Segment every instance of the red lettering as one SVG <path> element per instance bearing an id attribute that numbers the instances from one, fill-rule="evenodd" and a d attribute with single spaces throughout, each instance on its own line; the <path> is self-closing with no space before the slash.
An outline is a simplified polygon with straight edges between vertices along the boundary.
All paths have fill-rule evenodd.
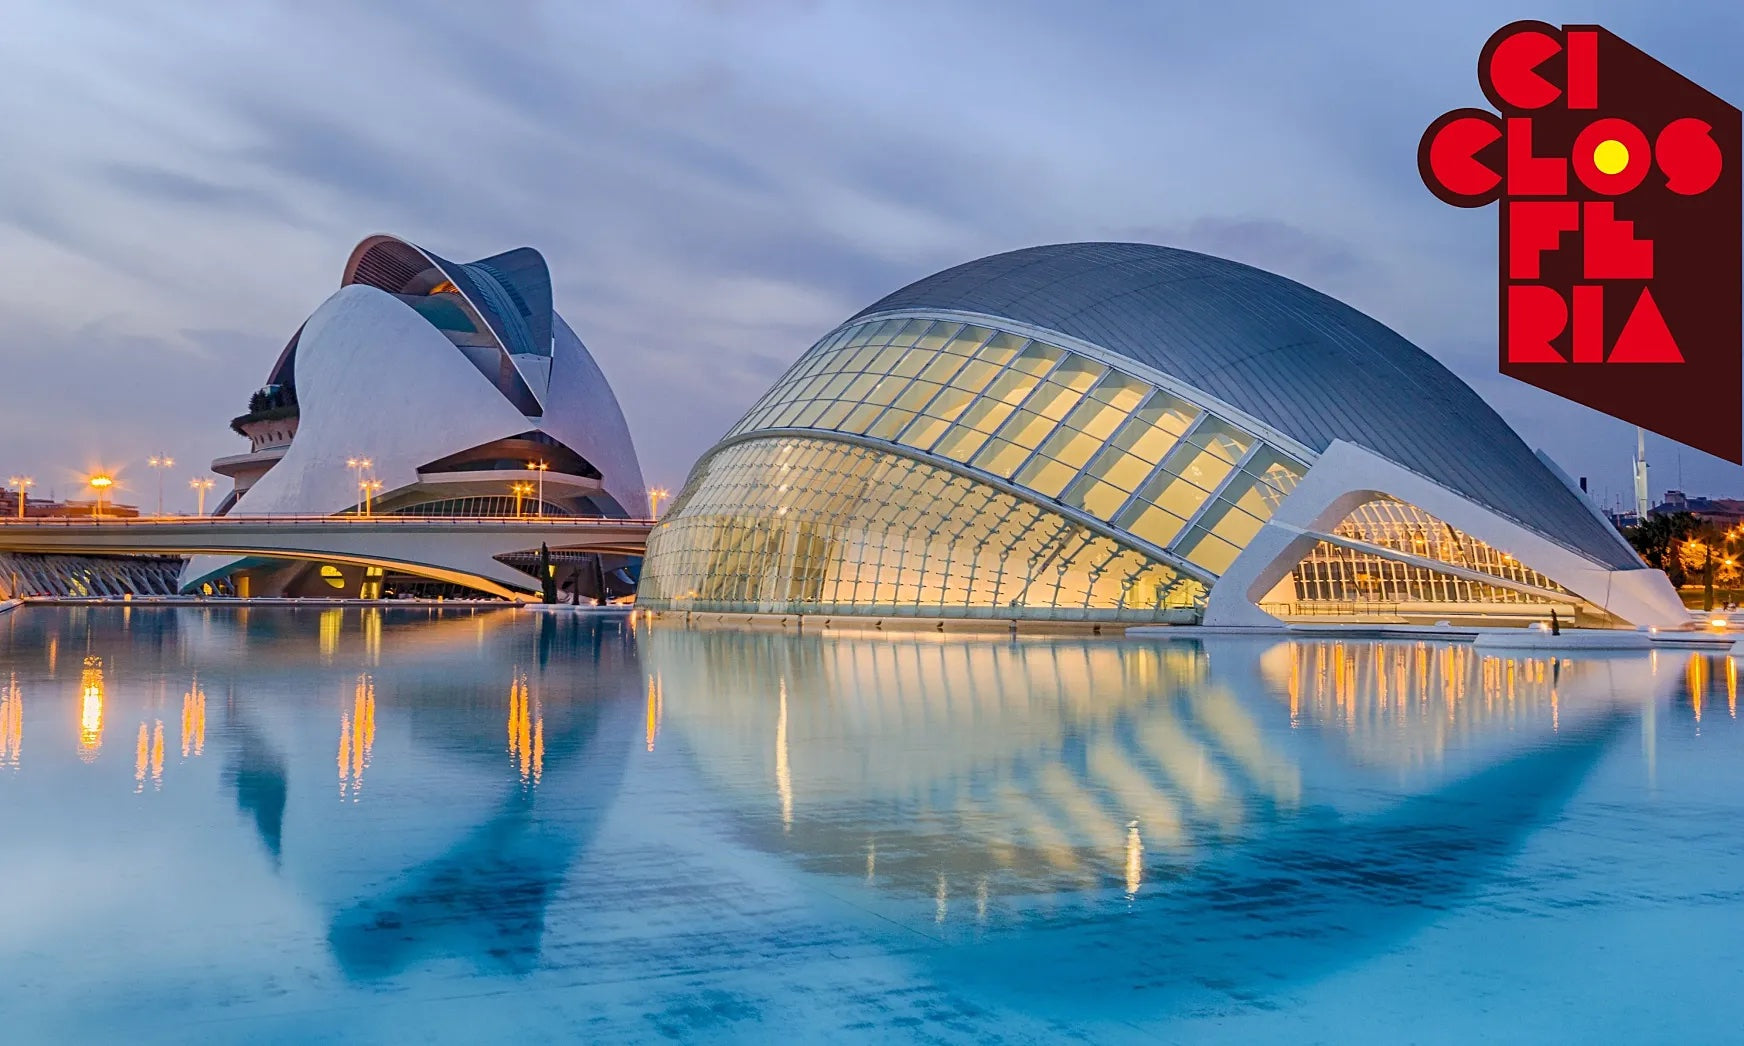
<path id="1" fill-rule="evenodd" d="M 1427 153 L 1431 174 L 1452 196 L 1473 198 L 1478 203 L 1487 202 L 1501 180 L 1501 175 L 1474 157 L 1502 137 L 1502 130 L 1493 120 L 1475 116 L 1466 116 L 1452 120 L 1433 132 Z"/>
<path id="2" fill-rule="evenodd" d="M 1536 72 L 1542 64 L 1561 50 L 1561 45 L 1551 36 L 1535 30 L 1524 30 L 1501 41 L 1492 52 L 1488 70 L 1489 82 L 1496 95 L 1510 107 L 1521 110 L 1539 109 L 1555 101 L 1561 93 L 1560 88 Z"/>
<path id="3" fill-rule="evenodd" d="M 1562 297 L 1552 288 L 1534 284 L 1513 284 L 1508 287 L 1506 352 L 1508 363 L 1564 363 L 1568 362 L 1550 343 L 1565 330 L 1568 319 L 1568 309 Z"/>
<path id="4" fill-rule="evenodd" d="M 1684 358 L 1649 290 L 1644 287 L 1606 362 L 1612 363 L 1683 363 Z"/>
<path id="5" fill-rule="evenodd" d="M 1632 123 L 1626 119 L 1610 117 L 1593 121 L 1575 139 L 1570 158 L 1578 178 L 1590 191 L 1611 196 L 1622 195 L 1635 189 L 1645 178 L 1652 165 L 1652 156 L 1647 137 Z M 1617 156 L 1616 147 L 1608 143 L 1620 143 L 1627 163 L 1624 167 L 1610 174 L 1599 167 L 1601 146 L 1605 147 L 1604 159 Z"/>
<path id="6" fill-rule="evenodd" d="M 1572 201 L 1519 201 L 1508 203 L 1509 211 L 1509 278 L 1517 280 L 1535 280 L 1539 278 L 1542 252 L 1559 250 L 1561 233 L 1578 230 L 1580 223 L 1579 205 Z"/>
<path id="7" fill-rule="evenodd" d="M 1597 33 L 1590 30 L 1574 30 L 1566 33 L 1567 74 L 1566 106 L 1572 110 L 1595 109 L 1598 103 L 1597 44 Z"/>
<path id="8" fill-rule="evenodd" d="M 1512 196 L 1564 196 L 1567 190 L 1567 164 L 1564 159 L 1553 157 L 1540 157 L 1532 155 L 1532 121 L 1528 118 L 1509 118 L 1506 125 L 1507 179 L 1507 193 Z"/>
<path id="9" fill-rule="evenodd" d="M 1653 240 L 1634 237 L 1634 221 L 1617 221 L 1614 216 L 1615 203 L 1607 202 L 1587 202 L 1583 207 L 1583 277 L 1590 280 L 1635 279 L 1646 280 L 1653 278 Z"/>
<path id="10" fill-rule="evenodd" d="M 1722 168 L 1722 155 L 1718 145 L 1711 136 L 1711 126 L 1700 119 L 1688 117 L 1672 121 L 1659 134 L 1654 144 L 1658 165 L 1667 177 L 1667 188 L 1678 195 L 1692 196 L 1705 192 L 1717 182 Z"/>
<path id="11" fill-rule="evenodd" d="M 1576 285 L 1573 289 L 1573 312 L 1572 357 L 1575 364 L 1589 363 L 1595 364 L 1604 362 L 1603 337 L 1603 288 L 1596 285 Z"/>

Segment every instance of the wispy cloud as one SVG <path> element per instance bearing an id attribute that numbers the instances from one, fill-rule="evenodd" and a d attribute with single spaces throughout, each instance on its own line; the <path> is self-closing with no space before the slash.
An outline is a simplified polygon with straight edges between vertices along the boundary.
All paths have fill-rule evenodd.
<path id="1" fill-rule="evenodd" d="M 1518 10 L 1497 0 L 1434 8 L 1363 0 L 1345 4 L 1141 5 L 1102 0 L 1068 6 L 1036 0 L 864 3 L 788 0 L 622 0 L 585 4 L 164 3 L 152 15 L 84 0 L 25 0 L 0 45 L 14 90 L 0 93 L 9 146 L 0 157 L 0 247 L 14 276 L 0 286 L 0 371 L 13 394 L 0 418 L 1 466 L 72 469 L 101 432 L 121 448 L 153 445 L 195 462 L 239 449 L 227 427 L 298 322 L 331 293 L 352 243 L 386 230 L 463 259 L 532 244 L 552 262 L 558 306 L 597 356 L 629 414 L 649 479 L 674 486 L 695 458 L 816 335 L 898 285 L 971 257 L 1045 241 L 1144 238 L 1226 255 L 1298 278 L 1371 312 L 1449 363 L 1574 473 L 1623 478 L 1628 429 L 1494 376 L 1493 217 L 1438 206 L 1415 180 L 1414 145 L 1426 121 L 1450 106 L 1476 103 L 1475 50 Z M 1744 31 L 1744 14 L 1708 3 L 1553 4 L 1540 18 L 1603 21 L 1737 101 L 1744 82 L 1724 42 Z M 1690 453 L 1684 464 L 1689 487 L 1736 489 L 1739 471 Z"/>

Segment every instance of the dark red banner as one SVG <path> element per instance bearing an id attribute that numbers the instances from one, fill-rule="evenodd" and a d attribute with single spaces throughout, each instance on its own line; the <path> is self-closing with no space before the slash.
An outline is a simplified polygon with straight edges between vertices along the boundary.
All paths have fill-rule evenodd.
<path id="1" fill-rule="evenodd" d="M 1464 208 L 1499 202 L 1499 357 L 1501 373 L 1715 455 L 1744 465 L 1744 202 L 1740 181 L 1741 111 L 1602 27 L 1520 21 L 1495 32 L 1480 53 L 1477 79 L 1495 112 L 1474 108 L 1449 111 L 1429 126 L 1420 143 L 1417 162 L 1424 182 L 1439 199 Z"/>

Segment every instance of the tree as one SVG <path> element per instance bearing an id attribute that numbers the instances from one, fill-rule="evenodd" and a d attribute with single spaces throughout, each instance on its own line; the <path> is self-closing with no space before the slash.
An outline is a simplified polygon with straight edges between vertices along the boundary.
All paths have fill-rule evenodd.
<path id="1" fill-rule="evenodd" d="M 1649 566 L 1664 571 L 1674 586 L 1681 586 L 1687 579 L 1682 549 L 1701 522 L 1689 512 L 1678 512 L 1665 515 L 1650 514 L 1636 525 L 1624 531 L 1626 538 Z"/>

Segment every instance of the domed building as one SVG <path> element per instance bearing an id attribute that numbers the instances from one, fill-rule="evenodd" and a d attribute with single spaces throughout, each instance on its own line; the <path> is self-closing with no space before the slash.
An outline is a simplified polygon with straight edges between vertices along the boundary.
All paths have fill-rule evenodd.
<path id="1" fill-rule="evenodd" d="M 1395 331 L 1326 295 L 1257 268 L 1188 251 L 1133 243 L 1073 243 L 1018 250 L 953 267 L 889 294 L 818 340 L 697 465 L 649 543 L 639 602 L 653 609 L 910 619 L 1274 625 L 1281 620 L 1516 620 L 1550 615 L 1594 625 L 1682 624 L 1688 617 L 1664 574 L 1650 569 L 1569 479 L 1523 441 L 1470 387 Z"/>
<path id="2" fill-rule="evenodd" d="M 366 510 L 378 515 L 627 517 L 641 513 L 648 499 L 627 424 L 606 379 L 576 334 L 553 308 L 550 272 L 540 253 L 525 247 L 469 263 L 454 263 L 401 239 L 377 235 L 357 244 L 344 268 L 340 287 L 296 332 L 232 429 L 250 441 L 248 452 L 214 460 L 213 470 L 235 482 L 216 513 L 332 515 Z M 182 571 L 183 590 L 223 581 L 252 594 L 372 595 L 453 588 L 413 577 L 386 577 L 380 568 L 199 555 Z M 616 596 L 634 589 L 628 561 L 621 559 L 576 573 L 578 584 Z"/>

